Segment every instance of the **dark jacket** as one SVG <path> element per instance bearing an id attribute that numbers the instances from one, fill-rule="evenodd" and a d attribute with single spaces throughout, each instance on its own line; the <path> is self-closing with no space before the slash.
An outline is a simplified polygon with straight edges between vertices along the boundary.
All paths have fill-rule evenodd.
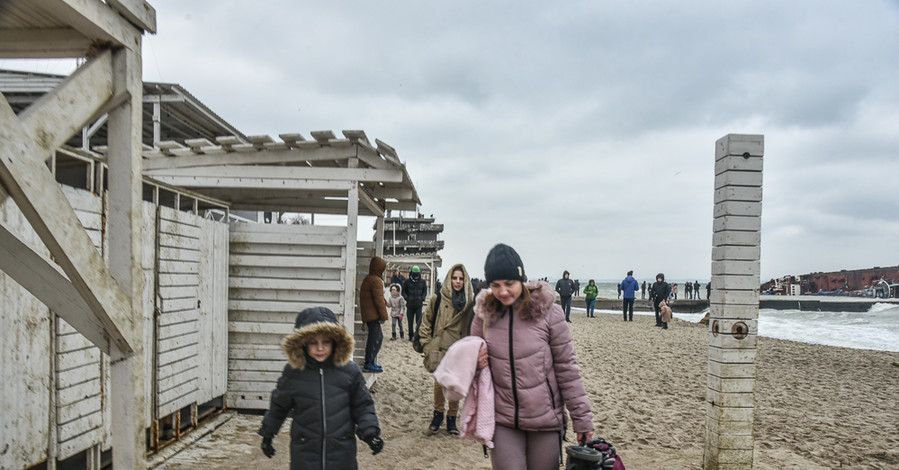
<path id="1" fill-rule="evenodd" d="M 451 345 L 463 337 L 469 335 L 474 312 L 474 297 L 468 273 L 463 264 L 457 264 L 450 268 L 440 291 L 428 299 L 423 315 L 423 319 L 420 328 L 420 334 L 424 355 L 424 364 L 427 370 L 433 373 Z M 461 268 L 464 276 L 463 287 L 465 298 L 465 306 L 460 310 L 456 310 L 453 304 L 452 274 L 457 268 Z M 437 296 L 441 298 L 438 312 L 434 312 Z M 431 322 L 435 324 L 432 332 L 431 328 Z"/>
<path id="2" fill-rule="evenodd" d="M 640 287 L 638 282 L 631 276 L 627 276 L 621 283 L 620 285 L 623 292 L 623 298 L 627 299 L 631 299 L 635 298 L 635 293 Z"/>
<path id="3" fill-rule="evenodd" d="M 555 286 L 555 291 L 559 293 L 560 297 L 568 297 L 572 296 L 575 291 L 574 281 L 569 278 L 564 278 L 564 275 L 570 273 L 568 271 L 564 271 L 563 278 L 558 280 Z"/>
<path id="4" fill-rule="evenodd" d="M 650 296 L 653 301 L 657 303 L 663 300 L 667 300 L 671 292 L 670 285 L 664 281 L 664 275 L 660 273 L 656 277 L 657 281 L 653 283 L 650 289 Z M 658 281 L 659 278 L 662 281 Z"/>
<path id="5" fill-rule="evenodd" d="M 365 276 L 361 284 L 358 298 L 361 318 L 363 322 L 379 321 L 386 321 L 388 318 L 384 288 L 382 277 L 386 264 L 386 260 L 376 256 L 371 258 L 369 274 Z"/>
<path id="6" fill-rule="evenodd" d="M 421 307 L 427 295 L 427 284 L 421 277 L 420 273 L 412 273 L 403 285 L 402 295 L 406 299 L 408 309 L 417 309 Z"/>
<path id="7" fill-rule="evenodd" d="M 381 434 L 372 398 L 366 386 L 362 373 L 357 364 L 351 361 L 354 345 L 353 337 L 338 323 L 335 315 L 325 307 L 316 307 L 305 310 L 298 315 L 295 332 L 283 338 L 282 345 L 289 363 L 283 370 L 276 389 L 272 392 L 270 408 L 266 412 L 258 433 L 264 437 L 274 438 L 287 416 L 292 417 L 290 453 L 292 470 L 308 469 L 357 469 L 355 435 L 363 439 Z M 322 363 L 318 362 L 306 353 L 304 344 L 314 335 L 324 335 L 334 342 L 332 355 Z M 325 454 L 325 466 L 321 460 Z"/>

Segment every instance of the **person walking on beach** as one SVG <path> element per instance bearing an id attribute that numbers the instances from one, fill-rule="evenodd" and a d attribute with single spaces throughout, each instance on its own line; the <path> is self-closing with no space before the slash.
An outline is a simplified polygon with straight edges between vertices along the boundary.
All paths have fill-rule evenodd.
<path id="1" fill-rule="evenodd" d="M 478 368 L 490 367 L 494 387 L 495 417 L 494 448 L 490 455 L 493 469 L 517 469 L 542 470 L 559 468 L 565 425 L 563 405 L 567 409 L 578 442 L 589 442 L 593 435 L 593 416 L 575 356 L 570 328 L 565 324 L 563 310 L 554 304 L 554 294 L 549 284 L 541 281 L 528 283 L 522 261 L 517 252 L 506 244 L 498 244 L 491 249 L 485 261 L 485 276 L 490 288 L 480 292 L 477 297 L 471 334 L 485 339 L 488 348 L 480 350 Z"/>
<path id="2" fill-rule="evenodd" d="M 402 286 L 406 279 L 400 272 L 397 268 L 394 268 L 392 274 L 390 281 L 390 285 L 396 284 L 400 286 Z"/>
<path id="3" fill-rule="evenodd" d="M 646 281 L 643 281 L 641 287 L 641 300 L 646 298 L 647 285 Z"/>
<path id="4" fill-rule="evenodd" d="M 574 280 L 575 288 L 575 292 L 574 296 L 579 296 L 580 294 L 580 283 L 578 279 Z"/>
<path id="5" fill-rule="evenodd" d="M 633 270 L 627 272 L 627 276 L 620 284 L 624 296 L 623 303 L 623 311 L 624 321 L 633 321 L 633 315 L 636 291 L 640 286 L 633 276 Z M 630 317 L 627 316 L 629 312 Z"/>
<path id="6" fill-rule="evenodd" d="M 666 302 L 670 294 L 671 289 L 668 283 L 664 281 L 665 277 L 663 273 L 658 273 L 656 277 L 656 282 L 653 283 L 650 289 L 650 299 L 652 300 L 654 308 L 657 327 L 662 327 L 662 323 L 660 315 L 660 304 L 664 299 Z"/>
<path id="7" fill-rule="evenodd" d="M 456 264 L 449 271 L 440 291 L 431 296 L 426 303 L 422 322 L 419 332 L 424 354 L 424 364 L 429 373 L 434 373 L 450 346 L 460 339 L 469 335 L 474 312 L 474 297 L 470 278 L 463 264 Z M 436 433 L 442 425 L 446 411 L 446 431 L 452 435 L 460 435 L 456 421 L 459 411 L 459 400 L 449 401 L 444 396 L 443 387 L 435 379 L 433 389 L 434 407 L 432 420 L 427 430 L 428 436 Z"/>
<path id="8" fill-rule="evenodd" d="M 370 372 L 383 372 L 382 367 L 377 364 L 377 357 L 381 347 L 383 339 L 381 324 L 387 321 L 388 316 L 382 276 L 386 267 L 386 260 L 375 255 L 370 262 L 370 270 L 361 283 L 359 294 L 359 306 L 361 318 L 368 331 L 365 349 L 365 353 L 363 370 Z"/>
<path id="9" fill-rule="evenodd" d="M 707 299 L 708 300 L 710 300 L 711 286 L 710 280 L 706 285 Z"/>
<path id="10" fill-rule="evenodd" d="M 352 361 L 355 340 L 339 322 L 333 312 L 325 307 L 312 307 L 299 313 L 295 322 L 295 330 L 281 341 L 288 360 L 270 398 L 270 407 L 265 413 L 258 434 L 262 436 L 261 449 L 266 457 L 271 458 L 277 453 L 272 442 L 288 416 L 292 417 L 290 448 L 290 469 L 311 468 L 357 469 L 355 433 L 377 455 L 384 447 L 374 403 L 358 365 Z"/>
<path id="11" fill-rule="evenodd" d="M 565 320 L 570 323 L 570 313 L 573 293 L 575 288 L 573 281 L 569 277 L 570 274 L 567 270 L 563 272 L 563 278 L 558 280 L 555 286 L 555 291 L 559 293 L 561 306 L 565 315 Z"/>
<path id="12" fill-rule="evenodd" d="M 594 318 L 594 314 L 596 299 L 598 295 L 598 288 L 595 284 L 594 280 L 590 279 L 587 286 L 584 287 L 584 291 L 587 317 L 590 318 Z"/>
<path id="13" fill-rule="evenodd" d="M 678 285 L 677 283 L 673 283 L 670 285 L 672 300 L 677 300 L 678 289 Z"/>
<path id="14" fill-rule="evenodd" d="M 387 300 L 387 305 L 392 324 L 392 340 L 397 340 L 397 326 L 399 329 L 399 338 L 404 340 L 403 323 L 403 317 L 406 311 L 406 302 L 401 293 L 402 289 L 399 284 L 392 284 L 390 287 L 390 295 Z"/>
<path id="15" fill-rule="evenodd" d="M 417 265 L 412 267 L 409 276 L 403 284 L 402 294 L 406 301 L 407 307 L 407 320 L 409 341 L 412 341 L 416 331 L 421 322 L 422 312 L 422 306 L 427 294 L 427 283 L 422 278 L 420 269 Z"/>
<path id="16" fill-rule="evenodd" d="M 622 288 L 620 281 L 617 285 L 617 298 L 619 299 L 621 298 Z"/>

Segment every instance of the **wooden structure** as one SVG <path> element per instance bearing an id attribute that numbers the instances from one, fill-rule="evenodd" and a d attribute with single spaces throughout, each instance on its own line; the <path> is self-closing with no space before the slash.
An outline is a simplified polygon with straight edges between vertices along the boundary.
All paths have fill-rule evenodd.
<path id="1" fill-rule="evenodd" d="M 385 209 L 414 210 L 420 202 L 409 176 L 393 148 L 377 140 L 372 144 L 362 131 L 313 132 L 311 141 L 298 134 L 282 134 L 280 142 L 266 136 L 244 136 L 176 84 L 141 84 L 141 33 L 155 30 L 155 11 L 140 0 L 12 0 L 0 2 L 0 57 L 88 57 L 70 77 L 38 77 L 31 90 L 4 92 L 0 103 L 0 310 L 0 407 L 9 411 L 0 418 L 0 468 L 19 468 L 83 458 L 85 468 L 101 468 L 101 456 L 111 456 L 113 468 L 145 468 L 145 453 L 197 423 L 205 405 L 263 407 L 284 362 L 283 353 L 273 353 L 300 307 L 323 304 L 333 308 L 350 331 L 357 332 L 356 289 L 372 255 L 380 254 L 384 243 L 356 242 L 359 215 L 376 216 L 381 233 Z M 227 223 L 231 207 L 252 210 L 346 215 L 345 227 Z"/>
<path id="2" fill-rule="evenodd" d="M 155 10 L 140 0 L 8 0 L 0 3 L 0 58 L 89 58 L 76 72 L 52 92 L 17 115 L 5 100 L 0 98 L 0 182 L 3 186 L 2 203 L 13 201 L 46 249 L 46 254 L 22 241 L 16 227 L 4 226 L 0 230 L 16 255 L 0 257 L 0 268 L 100 350 L 109 354 L 110 405 L 116 412 L 111 414 L 110 439 L 114 448 L 113 461 L 116 468 L 143 468 L 144 396 L 141 306 L 143 283 L 139 268 L 140 246 L 135 237 L 140 233 L 140 210 L 141 42 L 143 31 L 155 31 Z M 86 124 L 108 113 L 109 235 L 108 265 L 94 246 L 65 195 L 44 163 L 57 148 Z M 53 444 L 37 450 L 28 445 L 29 441 L 53 441 L 54 435 L 27 435 L 4 423 L 2 441 L 9 447 L 0 459 L 18 459 L 9 466 L 42 460 L 40 453 L 56 448 Z M 36 400 L 3 404 L 23 410 L 49 399 L 31 395 L 29 385 L 4 383 L 0 395 L 18 400 Z M 7 358 L 11 364 L 30 364 L 25 356 Z"/>
<path id="3" fill-rule="evenodd" d="M 302 134 L 281 134 L 281 142 L 267 136 L 251 136 L 245 140 L 231 136 L 208 140 L 187 140 L 185 146 L 177 142 L 159 142 L 158 149 L 145 153 L 144 174 L 163 182 L 228 202 L 232 210 L 317 213 L 346 215 L 346 226 L 234 224 L 230 232 L 228 404 L 240 408 L 265 409 L 268 405 L 268 395 L 284 364 L 279 340 L 292 330 L 296 313 L 303 308 L 320 305 L 331 308 L 352 334 L 361 324 L 356 311 L 356 293 L 371 256 L 382 254 L 385 210 L 415 210 L 420 202 L 404 165 L 399 160 L 394 149 L 378 139 L 373 145 L 363 131 L 343 131 L 340 138 L 330 131 L 318 131 L 307 140 Z M 376 217 L 376 241 L 368 251 L 356 238 L 359 215 Z"/>
<path id="4" fill-rule="evenodd" d="M 759 300 L 760 246 L 764 137 L 760 135 L 740 135 L 730 134 L 716 141 L 715 170 L 715 195 L 712 261 L 712 292 L 710 300 L 708 378 L 706 430 L 703 465 L 706 470 L 741 470 L 753 468 L 753 436 L 756 381 L 756 355 Z"/>

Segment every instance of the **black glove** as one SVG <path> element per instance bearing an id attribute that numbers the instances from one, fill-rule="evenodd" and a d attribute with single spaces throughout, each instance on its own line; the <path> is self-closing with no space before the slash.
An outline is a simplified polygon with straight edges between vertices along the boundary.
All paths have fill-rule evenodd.
<path id="1" fill-rule="evenodd" d="M 364 440 L 368 445 L 372 451 L 372 455 L 376 455 L 381 452 L 384 446 L 384 441 L 380 437 L 376 436 L 372 436 L 365 439 Z"/>
<path id="2" fill-rule="evenodd" d="M 272 444 L 272 438 L 268 437 L 264 437 L 261 444 L 261 448 L 263 452 L 266 457 L 271 458 L 275 455 L 276 451 Z"/>

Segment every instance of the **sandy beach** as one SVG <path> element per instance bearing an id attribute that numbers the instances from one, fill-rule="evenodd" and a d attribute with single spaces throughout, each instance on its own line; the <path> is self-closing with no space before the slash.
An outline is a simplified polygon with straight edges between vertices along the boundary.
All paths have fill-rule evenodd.
<path id="1" fill-rule="evenodd" d="M 851 349 L 759 338 L 755 437 L 755 469 L 899 469 L 899 353 Z M 572 331 L 582 375 L 593 406 L 596 433 L 615 445 L 629 470 L 678 469 L 700 469 L 702 464 L 707 362 L 707 327 L 674 319 L 667 332 L 654 327 L 654 318 L 638 314 L 632 322 L 623 323 L 618 315 L 597 313 L 594 319 L 572 312 Z M 385 369 L 372 389 L 386 444 L 384 452 L 374 457 L 360 441 L 358 461 L 362 469 L 490 469 L 480 445 L 444 433 L 428 437 L 424 433 L 432 413 L 432 380 L 408 341 L 391 341 L 386 338 L 379 358 Z M 157 467 L 163 469 L 213 468 L 228 469 L 263 469 L 288 468 L 288 422 L 274 443 L 279 452 L 272 461 L 262 456 L 256 431 L 262 417 L 242 414 L 233 417 L 211 433 Z"/>

